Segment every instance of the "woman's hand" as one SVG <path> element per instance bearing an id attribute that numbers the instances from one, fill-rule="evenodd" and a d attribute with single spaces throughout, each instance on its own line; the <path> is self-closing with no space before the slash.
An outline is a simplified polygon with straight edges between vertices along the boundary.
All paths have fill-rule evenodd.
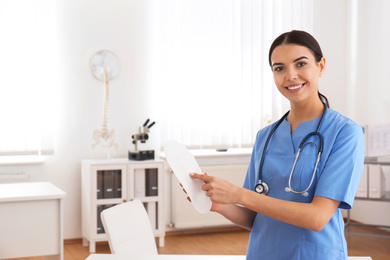
<path id="1" fill-rule="evenodd" d="M 227 181 L 223 179 L 205 174 L 191 173 L 190 176 L 192 178 L 201 180 L 206 183 L 202 187 L 203 190 L 206 191 L 206 195 L 210 198 L 213 203 L 224 204 L 237 204 L 237 199 L 239 187 L 238 187 Z"/>
<path id="2" fill-rule="evenodd" d="M 216 212 L 222 215 L 229 220 L 238 225 L 249 230 L 251 230 L 254 219 L 257 213 L 244 207 L 242 207 L 237 205 L 238 198 L 243 195 L 245 189 L 234 185 L 226 180 L 205 174 L 199 174 L 195 173 L 190 175 L 191 178 L 202 180 L 205 184 L 202 187 L 208 197 L 210 197 L 212 204 L 210 211 Z M 191 201 L 189 197 L 186 198 Z M 186 193 L 184 189 L 182 190 Z M 242 192 L 239 190 L 242 189 Z"/>
<path id="3" fill-rule="evenodd" d="M 210 198 L 212 202 L 212 206 L 210 210 L 216 212 L 222 212 L 223 208 L 224 208 L 224 204 L 235 204 L 235 197 L 231 191 L 236 190 L 238 187 L 223 179 L 212 176 L 209 176 L 206 172 L 205 174 L 191 173 L 189 177 L 201 180 L 206 183 L 202 187 L 203 190 L 206 191 L 206 195 Z M 187 196 L 187 200 L 191 202 L 191 199 Z M 187 194 L 184 188 L 183 191 Z M 182 184 L 179 186 L 183 187 Z"/>
<path id="4" fill-rule="evenodd" d="M 213 202 L 211 207 L 210 210 L 211 211 L 218 212 L 220 213 L 222 211 L 224 204 L 215 203 Z M 180 186 L 183 187 L 183 191 L 187 194 L 186 190 L 184 188 L 180 182 Z M 187 196 L 187 200 L 190 202 L 192 202 L 189 196 Z"/>

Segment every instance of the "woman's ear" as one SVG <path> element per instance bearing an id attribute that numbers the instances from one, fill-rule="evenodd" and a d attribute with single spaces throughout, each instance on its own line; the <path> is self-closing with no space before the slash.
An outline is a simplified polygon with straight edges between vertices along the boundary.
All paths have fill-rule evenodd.
<path id="1" fill-rule="evenodd" d="M 321 76 L 323 75 L 325 70 L 326 60 L 324 57 L 322 57 L 319 63 L 320 70 L 319 75 L 319 77 L 323 77 Z"/>

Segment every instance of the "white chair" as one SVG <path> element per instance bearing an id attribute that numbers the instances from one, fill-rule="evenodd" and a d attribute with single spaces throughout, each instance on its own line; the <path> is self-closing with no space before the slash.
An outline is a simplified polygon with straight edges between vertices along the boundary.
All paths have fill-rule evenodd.
<path id="1" fill-rule="evenodd" d="M 135 200 L 114 206 L 102 211 L 101 218 L 105 231 L 107 235 L 110 249 L 113 254 L 134 255 L 157 255 L 158 253 L 156 244 L 151 225 L 148 215 L 141 201 L 136 199 Z"/>

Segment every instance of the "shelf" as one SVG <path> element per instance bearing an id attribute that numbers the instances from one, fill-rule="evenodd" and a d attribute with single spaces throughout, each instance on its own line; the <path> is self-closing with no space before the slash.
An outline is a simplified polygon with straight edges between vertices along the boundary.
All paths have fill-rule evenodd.
<path id="1" fill-rule="evenodd" d="M 152 225 L 154 234 L 158 238 L 159 246 L 164 246 L 165 228 L 163 220 L 163 201 L 162 196 L 163 182 L 162 178 L 164 162 L 159 160 L 133 161 L 126 159 L 113 159 L 109 160 L 82 160 L 82 225 L 83 245 L 88 246 L 91 253 L 95 252 L 95 245 L 97 241 L 107 241 L 107 236 L 104 232 L 100 217 L 100 213 L 107 208 L 135 199 L 139 199 L 144 205 Z"/>
<path id="2" fill-rule="evenodd" d="M 123 203 L 123 199 L 119 198 L 120 199 L 101 199 L 97 200 L 96 205 L 103 205 L 118 204 Z"/>
<path id="3" fill-rule="evenodd" d="M 379 201 L 390 202 L 390 191 L 386 191 L 385 194 L 385 196 L 381 198 L 377 198 L 361 197 L 355 197 L 355 200 L 359 200 L 374 201 Z"/>
<path id="4" fill-rule="evenodd" d="M 375 202 L 390 202 L 390 191 L 385 191 L 384 196 L 380 198 L 376 198 L 368 197 L 371 187 L 368 185 L 371 181 L 369 173 L 371 174 L 369 165 L 389 166 L 390 164 L 389 158 L 383 158 L 371 157 L 373 158 L 366 157 L 364 162 L 365 166 L 359 186 L 362 186 L 362 191 L 366 191 L 359 194 L 366 194 L 367 197 L 355 197 L 355 200 L 359 200 Z M 347 220 L 345 224 L 345 235 L 367 236 L 385 238 L 390 238 L 390 235 L 380 235 L 374 234 L 360 233 L 350 232 L 349 226 L 352 225 L 366 226 L 370 227 L 383 228 L 390 228 L 390 226 L 378 225 L 371 224 L 357 223 L 351 222 L 350 215 L 350 210 L 347 210 Z M 372 195 L 378 195 L 382 193 L 384 186 L 381 187 L 382 181 L 385 181 L 379 177 L 377 181 L 377 179 L 374 180 L 374 188 L 379 187 L 380 193 L 373 192 L 375 193 Z M 373 173 L 375 174 L 374 176 L 381 176 L 382 173 L 377 171 L 378 166 L 372 166 L 374 170 Z M 366 164 L 368 166 L 366 169 Z"/>
<path id="5" fill-rule="evenodd" d="M 381 158 L 375 157 L 366 157 L 364 161 L 365 164 L 378 164 L 383 165 L 387 166 L 385 165 L 390 165 L 390 158 L 388 157 Z"/>
<path id="6" fill-rule="evenodd" d="M 390 239 L 390 235 L 381 235 L 369 233 L 365 233 L 351 232 L 349 230 L 349 226 L 353 225 L 356 226 L 362 226 L 380 228 L 386 228 L 390 229 L 390 226 L 378 225 L 367 224 L 351 222 L 350 223 L 350 219 L 345 225 L 345 235 L 363 236 L 381 238 L 386 238 Z M 349 214 L 349 211 L 348 212 Z"/>
<path id="7" fill-rule="evenodd" d="M 157 196 L 151 196 L 147 197 L 138 197 L 136 198 L 143 202 L 155 202 L 159 200 L 159 197 Z"/>

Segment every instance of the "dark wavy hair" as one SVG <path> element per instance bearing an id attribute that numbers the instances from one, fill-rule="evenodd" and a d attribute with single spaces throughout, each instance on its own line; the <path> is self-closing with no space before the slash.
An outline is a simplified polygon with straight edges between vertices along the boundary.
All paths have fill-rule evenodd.
<path id="1" fill-rule="evenodd" d="M 315 58 L 316 62 L 320 62 L 323 56 L 320 46 L 316 39 L 310 34 L 304 31 L 296 30 L 284 33 L 277 37 L 272 44 L 269 51 L 269 64 L 272 68 L 271 60 L 271 56 L 275 48 L 280 45 L 285 44 L 294 44 L 306 47 L 312 52 Z M 327 97 L 321 94 L 318 90 L 318 95 L 321 101 L 326 103 L 329 109 L 329 103 Z"/>

